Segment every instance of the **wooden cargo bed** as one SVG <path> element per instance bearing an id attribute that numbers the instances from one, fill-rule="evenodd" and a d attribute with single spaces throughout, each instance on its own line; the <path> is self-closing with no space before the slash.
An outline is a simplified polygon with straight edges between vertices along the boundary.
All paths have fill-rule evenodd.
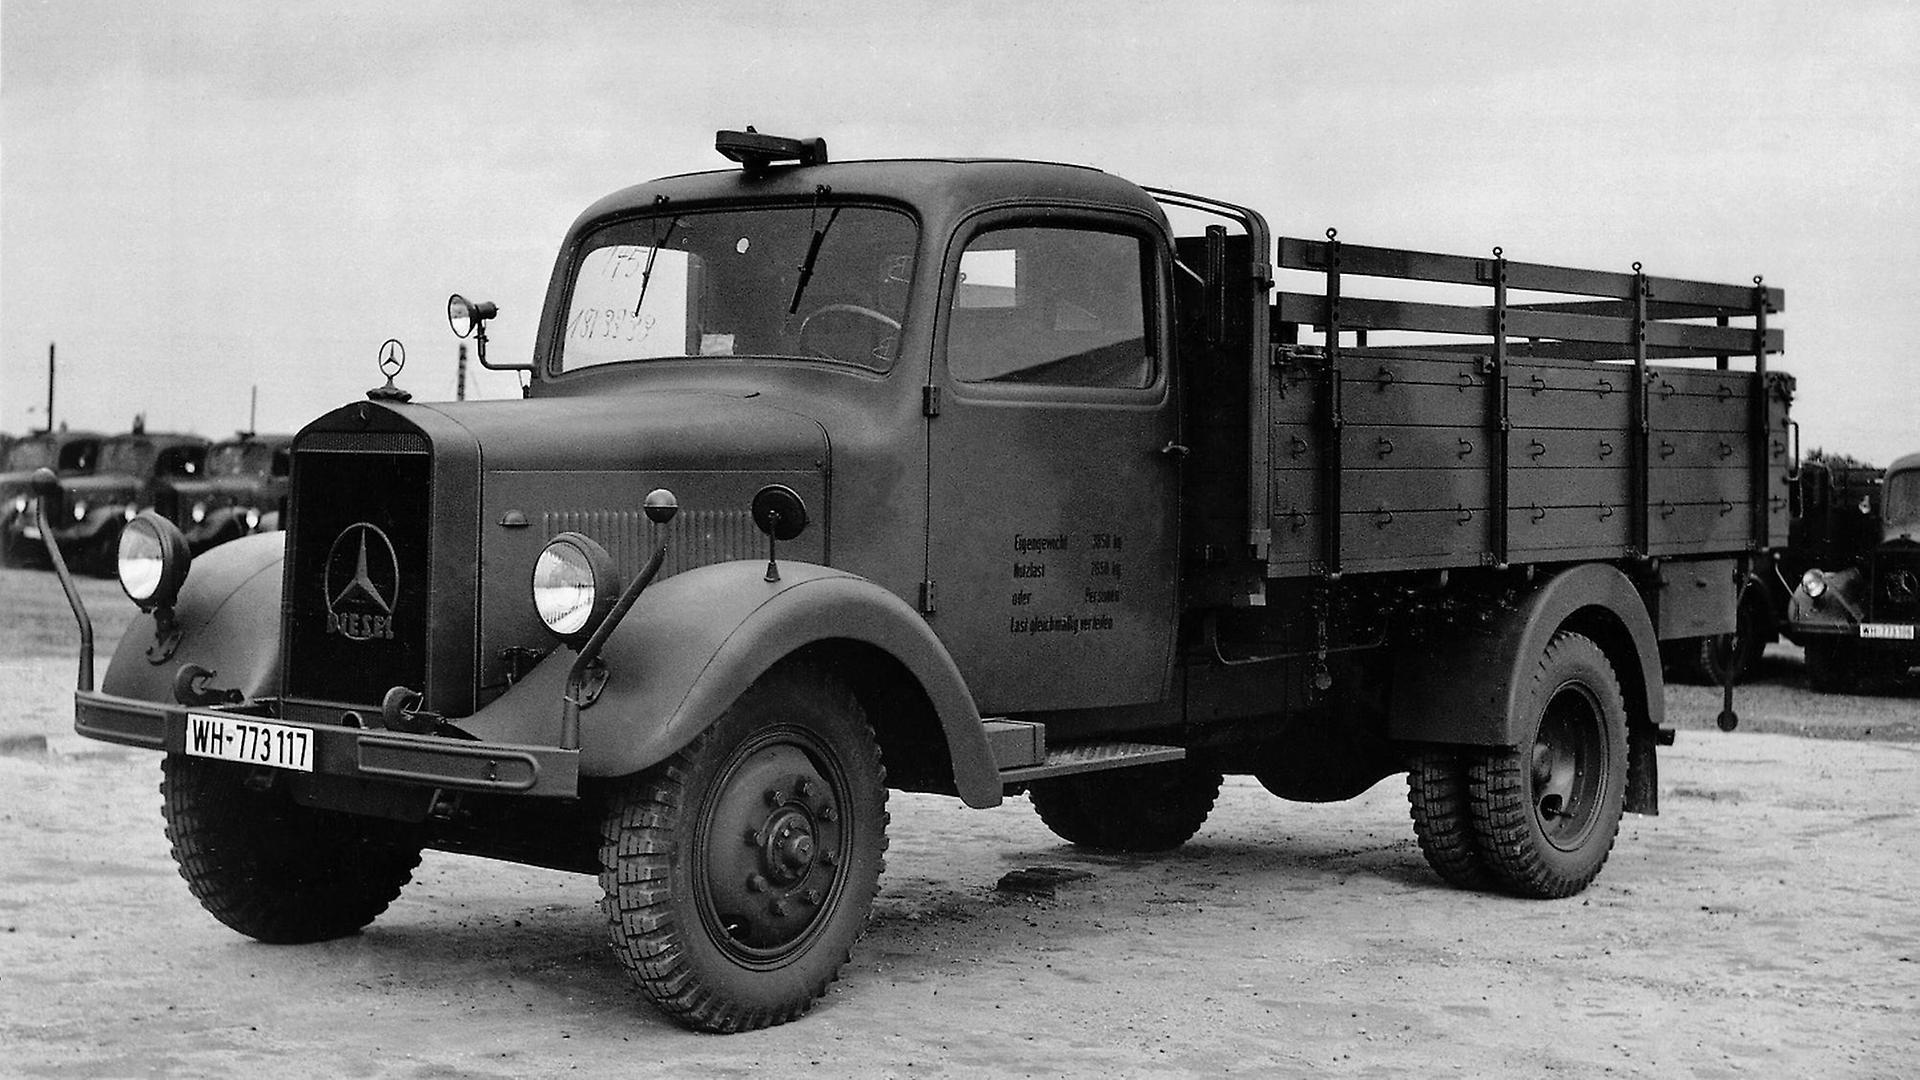
<path id="1" fill-rule="evenodd" d="M 1323 293 L 1279 293 L 1273 308 L 1274 354 L 1258 430 L 1264 433 L 1271 480 L 1251 523 L 1257 546 L 1264 533 L 1268 577 L 1651 557 L 1717 556 L 1755 551 L 1785 542 L 1791 457 L 1790 378 L 1766 370 L 1766 356 L 1781 349 L 1782 335 L 1766 323 L 1784 304 L 1779 290 L 1597 272 L 1282 238 L 1280 267 L 1323 274 Z M 1363 276 L 1487 286 L 1492 303 L 1474 306 L 1341 297 L 1346 279 Z M 1528 290 L 1604 297 L 1598 300 L 1509 305 L 1506 292 L 1521 280 Z M 1381 333 L 1422 338 L 1414 344 L 1380 344 Z M 1695 367 L 1649 363 L 1700 357 Z M 1516 324 L 1541 337 L 1519 339 Z"/>

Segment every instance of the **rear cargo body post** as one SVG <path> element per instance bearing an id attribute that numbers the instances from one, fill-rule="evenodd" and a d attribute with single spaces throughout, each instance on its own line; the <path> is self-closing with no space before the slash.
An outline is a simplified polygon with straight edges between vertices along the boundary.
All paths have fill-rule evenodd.
<path id="1" fill-rule="evenodd" d="M 1651 456 L 1648 396 L 1650 392 L 1647 347 L 1650 281 L 1637 260 L 1633 265 L 1632 334 L 1635 392 L 1631 399 L 1631 415 L 1633 452 L 1631 464 L 1631 534 L 1629 555 L 1645 558 L 1650 552 L 1650 478 Z"/>
<path id="2" fill-rule="evenodd" d="M 1753 276 L 1752 305 L 1755 320 L 1753 342 L 1755 365 L 1751 396 L 1753 414 L 1750 423 L 1751 500 L 1753 527 L 1749 548 L 1758 551 L 1771 546 L 1769 491 L 1769 442 L 1771 435 L 1771 403 L 1768 391 L 1767 338 L 1768 297 L 1761 274 Z"/>
<path id="3" fill-rule="evenodd" d="M 1502 247 L 1493 248 L 1493 332 L 1491 365 L 1486 381 L 1490 401 L 1489 420 L 1495 451 L 1490 460 L 1490 562 L 1501 569 L 1509 564 L 1509 448 L 1511 428 L 1508 397 L 1507 353 L 1508 267 Z"/>
<path id="4" fill-rule="evenodd" d="M 1326 229 L 1326 303 L 1325 356 L 1328 384 L 1325 400 L 1326 417 L 1322 434 L 1323 448 L 1322 461 L 1324 573 L 1328 579 L 1338 578 L 1342 570 L 1342 502 L 1343 434 L 1342 385 L 1340 361 L 1341 312 L 1341 252 L 1336 228 Z"/>

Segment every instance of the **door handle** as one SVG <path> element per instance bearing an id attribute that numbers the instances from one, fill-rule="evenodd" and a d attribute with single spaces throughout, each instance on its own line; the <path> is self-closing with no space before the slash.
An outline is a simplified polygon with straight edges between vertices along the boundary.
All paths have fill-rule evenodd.
<path id="1" fill-rule="evenodd" d="M 1185 457 L 1190 451 L 1189 446 L 1170 441 L 1160 449 L 1159 453 L 1168 458 L 1177 460 Z"/>

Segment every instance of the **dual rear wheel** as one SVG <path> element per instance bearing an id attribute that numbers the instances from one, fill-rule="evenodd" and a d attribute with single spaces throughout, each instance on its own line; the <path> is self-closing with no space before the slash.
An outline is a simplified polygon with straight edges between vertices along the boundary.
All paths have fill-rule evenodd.
<path id="1" fill-rule="evenodd" d="M 1626 711 L 1617 676 L 1602 650 L 1584 635 L 1562 631 L 1544 650 L 1519 701 L 1532 736 L 1512 749 L 1426 752 L 1416 757 L 1408 773 L 1409 802 L 1417 838 L 1430 865 L 1446 882 L 1462 888 L 1493 888 L 1530 898 L 1560 898 L 1580 893 L 1599 874 L 1614 844 L 1623 810 L 1627 768 Z"/>

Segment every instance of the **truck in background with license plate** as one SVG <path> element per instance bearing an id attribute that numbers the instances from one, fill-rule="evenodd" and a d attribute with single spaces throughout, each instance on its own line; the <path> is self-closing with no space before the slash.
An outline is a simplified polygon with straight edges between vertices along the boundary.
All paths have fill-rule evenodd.
<path id="1" fill-rule="evenodd" d="M 1873 531 L 1866 541 L 1846 544 L 1803 571 L 1788 612 L 1790 633 L 1804 646 L 1809 686 L 1823 693 L 1849 693 L 1872 681 L 1902 678 L 1920 663 L 1920 530 L 1920 453 L 1900 457 L 1888 468 L 1878 487 L 1878 515 L 1872 513 L 1873 493 L 1862 494 L 1858 524 Z M 1841 497 L 1841 514 L 1853 509 L 1852 502 Z"/>
<path id="2" fill-rule="evenodd" d="M 619 963 L 669 1017 L 702 1030 L 738 1031 L 793 1019 L 836 977 L 869 918 L 886 846 L 888 789 L 945 794 L 975 808 L 1024 793 L 1044 822 L 1072 844 L 1115 852 L 1177 848 L 1203 826 L 1225 774 L 1251 775 L 1284 800 L 1344 800 L 1406 773 L 1416 836 L 1446 883 L 1559 899 L 1585 890 L 1611 852 L 1623 812 L 1657 811 L 1657 757 L 1667 725 L 1658 644 L 1731 630 L 1739 584 L 1784 539 L 1788 378 L 1769 369 L 1782 293 L 1718 284 L 1322 240 L 1278 239 L 1257 211 L 1084 168 L 1018 161 L 828 161 L 823 142 L 722 131 L 716 144 L 740 168 L 668 177 L 610 195 L 580 215 L 562 243 L 531 357 L 491 364 L 484 337 L 495 307 L 453 296 L 448 319 L 483 362 L 528 377 L 525 401 L 415 403 L 396 383 L 398 349 L 383 352 L 388 384 L 315 420 L 294 438 L 288 532 L 244 538 L 190 559 L 185 537 L 157 514 L 130 524 L 119 562 L 137 617 L 96 691 L 84 647 L 75 728 L 84 735 L 163 752 L 163 806 L 188 886 L 218 920 L 264 941 L 317 941 L 353 932 L 386 908 L 427 846 L 598 875 Z M 1435 283 L 1473 292 L 1473 303 L 1362 295 Z"/>
<path id="3" fill-rule="evenodd" d="M 98 432 L 62 429 L 22 435 L 9 446 L 0 473 L 0 561 L 7 565 L 20 565 L 38 557 L 42 544 L 31 526 L 33 495 L 31 482 L 37 470 L 48 469 L 61 478 L 85 476 L 94 471 L 105 436 Z"/>

